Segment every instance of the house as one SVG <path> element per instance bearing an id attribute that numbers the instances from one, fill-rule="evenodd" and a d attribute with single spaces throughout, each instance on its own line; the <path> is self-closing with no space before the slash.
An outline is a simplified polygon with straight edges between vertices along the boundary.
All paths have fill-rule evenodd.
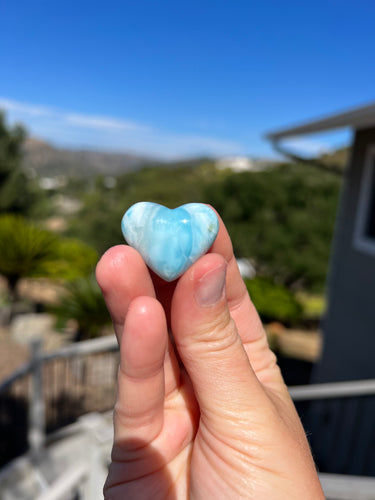
<path id="1" fill-rule="evenodd" d="M 266 137 L 273 142 L 278 150 L 282 149 L 281 143 L 283 139 L 337 129 L 350 128 L 354 133 L 351 157 L 345 171 L 337 216 L 327 288 L 328 310 L 322 326 L 324 336 L 322 358 L 313 371 L 312 382 L 327 382 L 375 378 L 375 364 L 374 360 L 375 346 L 375 103 L 289 128 L 269 133 Z"/>
<path id="2" fill-rule="evenodd" d="M 328 309 L 322 325 L 323 335 L 323 349 L 321 358 L 314 368 L 311 379 L 312 385 L 293 389 L 292 394 L 303 422 L 319 471 L 327 473 L 366 476 L 375 476 L 375 447 L 374 432 L 375 410 L 375 364 L 374 360 L 375 346 L 375 103 L 289 128 L 270 133 L 267 137 L 273 142 L 277 150 L 282 150 L 282 140 L 293 137 L 344 128 L 353 129 L 353 139 L 351 156 L 344 172 L 339 206 L 336 221 L 327 286 Z M 333 498 L 361 498 L 353 483 L 350 487 L 343 485 L 344 496 L 334 495 Z M 374 484 L 371 495 L 362 498 L 373 498 Z M 300 390 L 303 399 L 298 398 Z"/>
<path id="3" fill-rule="evenodd" d="M 229 157 L 221 158 L 216 161 L 216 167 L 221 170 L 229 169 L 235 172 L 250 171 L 254 169 L 254 162 L 249 158 L 236 156 L 238 157 Z"/>
<path id="4" fill-rule="evenodd" d="M 266 170 L 277 164 L 275 160 L 271 159 L 261 158 L 258 159 L 240 156 L 236 156 L 234 157 L 225 157 L 218 159 L 215 163 L 216 168 L 219 170 L 224 170 L 228 169 L 234 172 L 240 173 L 241 172 L 258 172 Z"/>

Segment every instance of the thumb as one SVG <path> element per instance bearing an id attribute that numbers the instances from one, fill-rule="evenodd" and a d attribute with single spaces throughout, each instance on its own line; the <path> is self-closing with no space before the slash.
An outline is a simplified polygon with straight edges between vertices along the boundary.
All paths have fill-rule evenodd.
<path id="1" fill-rule="evenodd" d="M 195 394 L 202 414 L 212 415 L 225 414 L 230 415 L 231 411 L 245 411 L 265 403 L 266 396 L 251 366 L 235 324 L 231 317 L 225 293 L 226 269 L 225 259 L 220 255 L 210 253 L 198 260 L 178 281 L 173 297 L 171 313 L 172 329 L 179 354 L 192 382 Z"/>

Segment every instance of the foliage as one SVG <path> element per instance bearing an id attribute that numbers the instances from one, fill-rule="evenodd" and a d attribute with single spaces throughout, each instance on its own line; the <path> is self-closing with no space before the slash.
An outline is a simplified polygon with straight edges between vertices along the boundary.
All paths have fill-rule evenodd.
<path id="1" fill-rule="evenodd" d="M 76 320 L 78 326 L 77 335 L 77 340 L 81 340 L 95 337 L 99 335 L 103 327 L 110 324 L 111 320 L 101 292 L 94 277 L 90 276 L 89 278 L 80 278 L 66 285 L 66 292 L 61 298 L 59 304 L 53 307 L 52 311 L 60 321 L 65 321 L 71 319 Z"/>
<path id="2" fill-rule="evenodd" d="M 321 156 L 319 160 L 325 165 L 329 167 L 334 166 L 339 168 L 343 172 L 348 163 L 350 154 L 352 148 L 346 147 L 344 148 L 340 148 L 332 152 L 326 153 Z"/>
<path id="3" fill-rule="evenodd" d="M 163 204 L 171 208 L 190 202 L 200 202 L 211 203 L 221 215 L 230 233 L 236 257 L 250 258 L 255 266 L 257 274 L 293 290 L 306 290 L 320 293 L 324 288 L 340 184 L 340 178 L 305 165 L 287 164 L 271 167 L 265 171 L 239 173 L 217 170 L 212 162 L 207 161 L 197 166 L 147 168 L 117 177 L 117 185 L 110 190 L 100 177 L 83 199 L 83 208 L 72 221 L 69 234 L 82 239 L 102 254 L 111 245 L 123 243 L 120 227 L 121 217 L 130 205 L 139 201 L 151 201 Z"/>
<path id="4" fill-rule="evenodd" d="M 30 223 L 20 216 L 9 214 L 0 216 L 0 274 L 6 278 L 11 300 L 17 300 L 17 284 L 21 278 L 42 276 L 63 279 L 72 279 L 92 273 L 98 258 L 97 252 L 82 242 L 70 239 L 63 239 L 52 233 Z"/>
<path id="5" fill-rule="evenodd" d="M 26 133 L 22 127 L 17 125 L 12 128 L 7 126 L 4 114 L 0 111 L 0 213 L 12 212 L 18 214 L 26 214 L 36 201 L 36 194 L 33 187 L 21 166 L 22 154 L 22 148 Z"/>
<path id="6" fill-rule="evenodd" d="M 258 273 L 290 288 L 297 289 L 301 288 L 321 291 L 324 286 L 337 205 L 340 181 L 336 176 L 301 165 L 283 165 L 263 172 L 228 174 L 226 178 L 216 180 L 206 187 L 205 196 L 218 210 L 225 222 L 232 238 L 236 257 L 251 257 Z"/>
<path id="7" fill-rule="evenodd" d="M 83 276 L 87 276 L 91 274 L 95 268 L 98 258 L 98 254 L 96 250 L 84 243 L 76 239 L 70 238 L 59 238 L 58 246 L 56 252 L 56 257 L 50 261 L 45 263 L 44 268 L 45 273 L 51 278 L 62 279 L 71 281 Z"/>
<path id="8" fill-rule="evenodd" d="M 296 323 L 301 320 L 302 316 L 303 308 L 301 304 L 298 300 L 289 290 L 284 287 L 279 285 L 275 285 L 271 282 L 263 278 L 255 278 L 250 280 L 246 278 L 245 282 L 251 298 L 257 310 L 263 321 L 268 322 L 273 321 L 277 321 L 290 324 Z"/>
<path id="9" fill-rule="evenodd" d="M 323 316 L 326 310 L 326 306 L 327 306 L 325 297 L 323 294 L 317 295 L 313 295 L 302 292 L 303 293 L 298 293 L 298 299 L 301 303 L 303 307 L 303 315 L 305 320 L 315 320 L 319 321 Z"/>
<path id="10" fill-rule="evenodd" d="M 39 276 L 44 276 L 46 273 L 45 267 L 46 263 L 56 259 L 58 252 L 58 240 L 55 235 L 26 222 L 21 216 L 9 215 L 2 215 L 0 218 L 0 274 L 4 276 L 7 280 L 10 294 L 12 299 L 17 299 L 16 288 L 19 281 L 22 277 Z"/>
<path id="11" fill-rule="evenodd" d="M 79 237 L 102 253 L 111 246 L 124 242 L 120 228 L 121 219 L 126 210 L 133 204 L 139 201 L 145 200 L 162 204 L 174 208 L 185 203 L 203 201 L 202 194 L 202 187 L 206 179 L 211 179 L 215 170 L 212 164 L 204 164 L 196 168 L 189 166 L 185 166 L 178 168 L 169 167 L 145 168 L 139 171 L 121 175 L 117 179 L 117 185 L 112 189 L 106 187 L 102 177 L 98 177 L 92 190 L 83 197 L 83 208 L 71 222 L 69 234 L 75 237 Z M 212 175 L 208 174 L 208 170 L 212 170 Z"/>

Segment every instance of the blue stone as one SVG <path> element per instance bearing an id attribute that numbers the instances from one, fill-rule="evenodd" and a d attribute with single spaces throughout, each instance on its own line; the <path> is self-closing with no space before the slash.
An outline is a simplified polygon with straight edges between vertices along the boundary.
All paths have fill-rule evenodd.
<path id="1" fill-rule="evenodd" d="M 172 281 L 180 276 L 201 256 L 206 253 L 213 243 L 217 235 L 219 227 L 218 218 L 213 210 L 204 204 L 194 203 L 183 205 L 175 209 L 171 209 L 155 203 L 145 202 L 139 202 L 129 208 L 122 218 L 121 226 L 123 234 L 128 244 L 138 250 L 146 263 L 153 271 L 166 281 Z"/>

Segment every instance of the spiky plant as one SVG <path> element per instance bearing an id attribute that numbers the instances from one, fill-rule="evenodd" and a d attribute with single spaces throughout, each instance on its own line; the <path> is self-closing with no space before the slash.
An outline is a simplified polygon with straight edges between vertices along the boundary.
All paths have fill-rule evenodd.
<path id="1" fill-rule="evenodd" d="M 65 321 L 73 318 L 77 323 L 76 341 L 95 337 L 99 335 L 103 327 L 110 324 L 111 320 L 101 292 L 93 275 L 87 278 L 80 278 L 67 284 L 66 287 L 66 293 L 62 295 L 59 302 L 52 310 L 59 320 Z"/>
<path id="2" fill-rule="evenodd" d="M 11 215 L 2 215 L 0 218 L 0 274 L 4 276 L 8 284 L 9 296 L 12 303 L 18 299 L 17 286 L 21 278 L 46 275 L 46 264 L 56 259 L 58 252 L 58 239 L 54 234 L 39 228 L 25 221 L 21 216 Z"/>

